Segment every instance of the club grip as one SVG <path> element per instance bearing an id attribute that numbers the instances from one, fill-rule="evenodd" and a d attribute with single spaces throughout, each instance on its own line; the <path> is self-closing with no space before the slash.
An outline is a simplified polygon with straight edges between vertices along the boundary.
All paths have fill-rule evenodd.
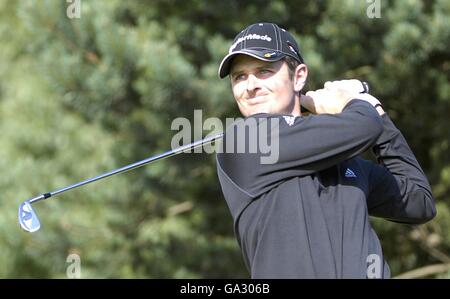
<path id="1" fill-rule="evenodd" d="M 367 82 L 363 81 L 364 82 L 361 82 L 363 86 L 363 90 L 364 89 L 361 93 L 369 93 L 369 84 Z"/>

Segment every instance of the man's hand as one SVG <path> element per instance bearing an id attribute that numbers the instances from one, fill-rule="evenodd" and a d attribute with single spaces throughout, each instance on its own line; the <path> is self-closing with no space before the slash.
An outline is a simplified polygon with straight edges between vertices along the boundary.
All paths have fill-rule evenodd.
<path id="1" fill-rule="evenodd" d="M 301 95 L 301 101 L 302 105 L 311 112 L 315 114 L 319 114 L 326 113 L 333 114 L 340 113 L 349 101 L 355 98 L 357 98 L 357 94 L 355 92 L 351 92 L 341 87 L 337 80 L 333 82 L 327 82 L 323 89 L 321 89 L 314 91 L 308 91 L 305 95 Z"/>
<path id="2" fill-rule="evenodd" d="M 360 94 L 365 93 L 369 93 L 369 87 L 367 83 L 365 82 L 360 81 L 356 79 L 347 79 L 345 80 L 327 81 L 324 85 L 325 88 L 330 84 L 338 86 L 341 88 L 353 93 Z"/>
<path id="3" fill-rule="evenodd" d="M 383 115 L 385 113 L 378 99 L 368 94 L 369 89 L 367 83 L 365 83 L 355 79 L 348 79 L 350 80 L 327 81 L 324 85 L 324 89 L 306 93 L 306 95 L 302 95 L 301 100 L 304 107 L 313 113 L 319 114 L 322 113 L 330 113 L 332 114 L 341 112 L 343 108 L 351 99 L 360 99 L 369 102 L 378 111 L 379 115 Z M 334 106 L 331 102 L 336 102 Z M 346 98 L 350 95 L 350 99 Z"/>
<path id="4" fill-rule="evenodd" d="M 382 116 L 385 112 L 379 100 L 371 95 L 369 93 L 369 88 L 367 84 L 356 79 L 349 79 L 347 80 L 343 80 L 335 81 L 331 82 L 329 81 L 324 84 L 324 87 L 326 87 L 330 84 L 336 85 L 340 88 L 344 89 L 350 92 L 357 93 L 355 98 L 363 100 L 371 104 L 377 111 Z"/>

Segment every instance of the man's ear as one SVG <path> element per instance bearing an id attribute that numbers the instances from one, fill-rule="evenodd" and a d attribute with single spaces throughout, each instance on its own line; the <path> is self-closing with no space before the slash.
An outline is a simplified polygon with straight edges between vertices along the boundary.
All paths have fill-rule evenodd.
<path id="1" fill-rule="evenodd" d="M 306 65 L 305 64 L 301 64 L 297 66 L 294 73 L 294 89 L 296 92 L 300 92 L 303 88 L 306 83 L 307 78 L 308 74 L 308 70 Z"/>

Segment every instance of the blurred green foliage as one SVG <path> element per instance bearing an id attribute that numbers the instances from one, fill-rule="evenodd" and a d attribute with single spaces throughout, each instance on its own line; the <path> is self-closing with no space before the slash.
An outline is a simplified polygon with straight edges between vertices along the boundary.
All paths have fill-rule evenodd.
<path id="1" fill-rule="evenodd" d="M 56 0 L 24 1 L 0 0 L 0 167 L 0 207 L 0 278 L 66 278 L 67 256 L 74 252 L 81 257 L 81 276 L 87 278 L 248 278 L 234 234 L 232 222 L 216 176 L 214 155 L 200 154 L 182 155 L 65 193 L 43 204 L 34 205 L 43 225 L 39 232 L 30 234 L 20 230 L 17 223 L 17 207 L 27 198 L 51 191 L 170 149 L 171 139 L 176 132 L 170 129 L 172 120 L 178 117 L 193 119 L 194 109 L 202 109 L 204 117 L 239 117 L 227 80 L 218 80 L 217 68 L 234 35 L 249 24 L 261 21 L 276 22 L 296 35 L 311 74 L 307 89 L 319 88 L 325 81 L 353 77 L 370 82 L 373 94 L 382 100 L 390 116 L 404 134 L 430 180 L 438 207 L 438 218 L 425 225 L 416 227 L 372 219 L 380 238 L 393 275 L 429 265 L 450 263 L 450 163 L 449 146 L 450 2 L 445 0 L 422 1 L 417 0 L 379 1 L 381 18 L 368 18 L 366 14 L 370 2 L 360 0 L 280 1 L 243 1 L 157 0 L 151 1 L 81 0 L 81 18 L 67 18 L 68 2 Z M 450 277 L 450 272 L 439 271 L 430 277 Z"/>

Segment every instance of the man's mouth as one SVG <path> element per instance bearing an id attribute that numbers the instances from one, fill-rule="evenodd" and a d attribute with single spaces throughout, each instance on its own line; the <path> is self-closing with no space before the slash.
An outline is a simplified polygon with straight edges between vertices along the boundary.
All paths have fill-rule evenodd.
<path id="1" fill-rule="evenodd" d="M 267 95 L 263 94 L 265 95 L 258 95 L 254 97 L 246 99 L 245 101 L 250 104 L 253 105 L 255 104 L 259 104 L 266 101 L 266 97 Z"/>

